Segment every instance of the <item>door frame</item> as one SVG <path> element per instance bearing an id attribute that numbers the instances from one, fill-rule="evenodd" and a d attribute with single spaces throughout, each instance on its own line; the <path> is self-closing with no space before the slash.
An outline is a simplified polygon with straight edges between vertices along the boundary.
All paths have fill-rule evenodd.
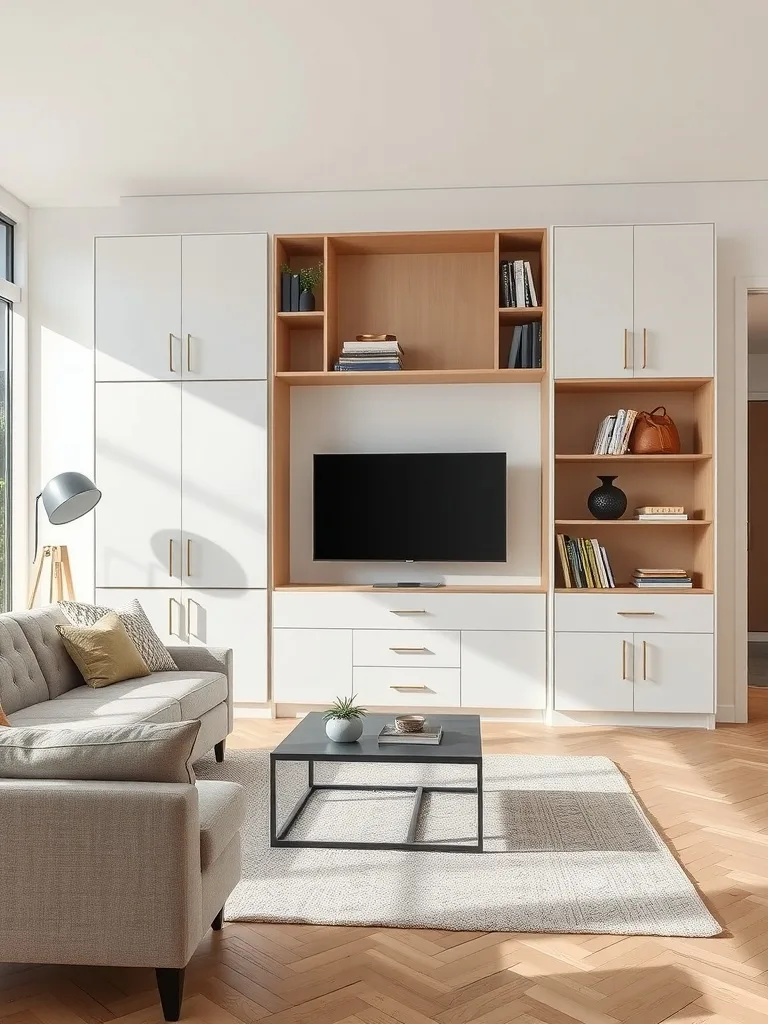
<path id="1" fill-rule="evenodd" d="M 747 674 L 748 642 L 747 618 L 748 612 L 748 555 L 747 548 L 748 526 L 748 403 L 750 396 L 748 381 L 748 297 L 750 293 L 768 293 L 768 276 L 753 277 L 737 277 L 734 282 L 734 418 L 733 447 L 735 492 L 734 501 L 733 546 L 730 553 L 733 560 L 733 614 L 732 623 L 734 698 L 733 721 L 745 724 L 748 720 L 748 678 Z"/>

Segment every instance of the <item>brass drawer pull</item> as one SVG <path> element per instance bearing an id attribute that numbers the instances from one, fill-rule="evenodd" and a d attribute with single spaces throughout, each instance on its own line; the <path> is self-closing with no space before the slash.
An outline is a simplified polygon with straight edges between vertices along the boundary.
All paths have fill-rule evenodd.
<path id="1" fill-rule="evenodd" d="M 643 673 L 643 680 L 647 680 L 647 653 L 648 645 L 647 641 L 643 640 L 642 645 L 642 651 Z"/>
<path id="2" fill-rule="evenodd" d="M 187 372 L 191 372 L 191 334 L 187 332 L 186 339 L 186 364 Z"/>
<path id="3" fill-rule="evenodd" d="M 168 632 L 170 636 L 174 635 L 173 624 L 173 609 L 174 599 L 170 596 L 168 606 Z"/>
<path id="4" fill-rule="evenodd" d="M 425 685 L 401 685 L 393 684 L 389 688 L 397 691 L 408 692 L 425 691 L 429 688 Z"/>
<path id="5" fill-rule="evenodd" d="M 191 539 L 187 537 L 186 548 L 186 573 L 188 577 L 191 577 Z"/>
<path id="6" fill-rule="evenodd" d="M 169 546 L 168 557 L 169 561 L 168 566 L 168 573 L 169 577 L 174 577 L 173 566 L 173 538 L 169 538 Z"/>
<path id="7" fill-rule="evenodd" d="M 625 328 L 624 333 L 624 364 L 623 368 L 626 370 L 631 368 L 628 364 L 628 352 L 629 330 Z"/>
<path id="8" fill-rule="evenodd" d="M 628 642 L 624 639 L 622 642 L 622 680 L 627 681 L 627 652 Z"/>
<path id="9" fill-rule="evenodd" d="M 169 371 L 172 373 L 176 372 L 174 366 L 173 356 L 174 356 L 173 348 L 174 340 L 174 335 L 171 331 L 169 334 Z"/>
<path id="10" fill-rule="evenodd" d="M 425 646 L 415 646 L 411 647 L 403 646 L 394 646 L 389 648 L 391 652 L 400 653 L 424 653 L 429 651 Z"/>
<path id="11" fill-rule="evenodd" d="M 643 352 L 642 367 L 643 369 L 647 368 L 647 349 L 648 333 L 647 328 L 643 328 Z"/>
<path id="12" fill-rule="evenodd" d="M 427 614 L 426 609 L 390 609 L 390 614 L 401 615 L 420 615 Z"/>
<path id="13" fill-rule="evenodd" d="M 635 616 L 653 616 L 657 613 L 654 611 L 646 611 L 639 610 L 635 611 L 619 611 L 615 614 L 622 616 L 628 617 Z"/>

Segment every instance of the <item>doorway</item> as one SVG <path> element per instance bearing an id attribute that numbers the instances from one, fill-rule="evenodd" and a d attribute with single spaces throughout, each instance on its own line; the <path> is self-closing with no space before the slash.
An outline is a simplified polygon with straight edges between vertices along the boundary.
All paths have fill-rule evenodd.
<path id="1" fill-rule="evenodd" d="M 755 292 L 748 295 L 747 306 L 748 396 L 747 437 L 748 536 L 747 541 L 748 581 L 747 600 L 748 654 L 748 682 L 749 686 L 768 687 L 768 292 Z"/>

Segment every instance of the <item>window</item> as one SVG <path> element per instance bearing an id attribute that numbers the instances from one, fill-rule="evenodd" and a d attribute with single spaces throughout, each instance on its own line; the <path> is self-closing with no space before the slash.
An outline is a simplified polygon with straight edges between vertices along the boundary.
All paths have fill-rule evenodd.
<path id="1" fill-rule="evenodd" d="M 10 405 L 10 373 L 11 349 L 12 304 L 0 291 L 0 612 L 9 609 L 11 599 L 10 576 Z M 13 255 L 14 233 L 13 224 L 0 217 L 0 284 L 13 281 Z"/>
<path id="2" fill-rule="evenodd" d="M 12 223 L 0 217 L 0 279 L 13 282 L 14 278 L 13 271 L 13 227 Z"/>

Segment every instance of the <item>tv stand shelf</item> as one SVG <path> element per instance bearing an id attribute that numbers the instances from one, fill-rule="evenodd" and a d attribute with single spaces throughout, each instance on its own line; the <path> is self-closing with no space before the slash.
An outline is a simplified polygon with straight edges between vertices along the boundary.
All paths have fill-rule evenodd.
<path id="1" fill-rule="evenodd" d="M 546 587 L 542 585 L 523 586 L 457 585 L 446 585 L 432 588 L 418 587 L 385 587 L 360 584 L 291 584 L 278 585 L 273 588 L 276 592 L 310 593 L 315 592 L 329 592 L 333 593 L 358 592 L 375 594 L 392 593 L 428 594 L 435 595 L 455 593 L 478 594 L 489 593 L 537 594 L 546 593 Z"/>
<path id="2" fill-rule="evenodd" d="M 543 369 L 475 369 L 405 370 L 397 371 L 363 372 L 358 371 L 344 372 L 323 371 L 301 372 L 279 372 L 275 374 L 275 380 L 292 386 L 358 386 L 362 385 L 455 384 L 501 383 L 536 384 L 543 380 L 544 373 Z"/>

